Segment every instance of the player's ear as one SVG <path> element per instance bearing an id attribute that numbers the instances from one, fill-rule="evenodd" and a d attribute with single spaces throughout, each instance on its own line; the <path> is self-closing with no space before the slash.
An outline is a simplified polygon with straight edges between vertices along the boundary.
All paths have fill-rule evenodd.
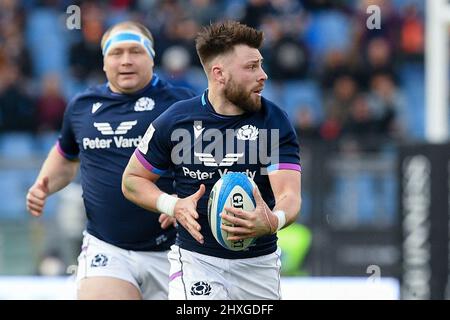
<path id="1" fill-rule="evenodd" d="M 225 82 L 224 74 L 222 65 L 218 64 L 211 66 L 211 70 L 213 78 L 218 82 L 222 84 L 226 83 Z"/>

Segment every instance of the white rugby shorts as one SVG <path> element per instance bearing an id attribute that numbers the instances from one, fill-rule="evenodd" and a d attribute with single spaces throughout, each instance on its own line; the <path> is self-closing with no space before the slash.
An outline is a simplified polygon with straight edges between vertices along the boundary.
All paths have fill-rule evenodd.
<path id="1" fill-rule="evenodd" d="M 266 255 L 252 258 L 240 259 L 226 259 L 205 255 L 182 249 L 173 244 L 168 256 L 170 264 L 169 289 L 169 300 L 281 300 L 280 279 L 281 262 L 280 257 L 281 251 L 279 247 L 276 252 Z"/>
<path id="2" fill-rule="evenodd" d="M 167 257 L 168 251 L 132 251 L 123 249 L 107 243 L 93 236 L 85 231 L 83 241 L 82 250 L 78 258 L 77 280 L 77 284 L 84 278 L 100 276 L 111 277 L 127 281 L 135 286 L 141 293 L 143 299 L 150 300 L 160 300 L 168 298 L 168 286 L 169 270 L 170 266 Z"/>

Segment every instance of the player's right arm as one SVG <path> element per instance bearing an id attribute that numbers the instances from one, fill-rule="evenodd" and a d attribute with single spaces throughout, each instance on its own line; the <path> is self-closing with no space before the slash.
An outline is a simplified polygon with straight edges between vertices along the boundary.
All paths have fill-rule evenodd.
<path id="1" fill-rule="evenodd" d="M 177 118 L 174 112 L 177 104 L 183 103 L 179 102 L 164 112 L 150 124 L 139 145 L 131 157 L 127 166 L 124 171 L 122 179 L 122 190 L 125 197 L 134 203 L 150 211 L 165 214 L 175 218 L 198 242 L 203 243 L 204 239 L 200 231 L 201 227 L 196 220 L 199 216 L 197 209 L 197 202 L 203 195 L 205 191 L 205 186 L 201 185 L 199 189 L 190 196 L 180 199 L 161 191 L 155 183 L 160 176 L 173 165 L 171 155 L 173 146 L 172 133 Z"/>
<path id="2" fill-rule="evenodd" d="M 65 111 L 61 131 L 57 144 L 52 148 L 43 164 L 39 174 L 35 182 L 28 191 L 26 198 L 27 209 L 33 216 L 40 216 L 43 212 L 46 200 L 48 196 L 60 190 L 69 184 L 73 180 L 76 175 L 79 165 L 78 157 L 79 149 L 72 126 L 72 111 L 77 101 L 76 96 L 68 105 Z"/>
<path id="3" fill-rule="evenodd" d="M 49 153 L 34 184 L 29 188 L 26 198 L 27 210 L 34 216 L 40 216 L 43 212 L 46 200 L 48 196 L 60 190 L 69 184 L 73 180 L 76 175 L 79 165 L 79 161 L 72 161 L 67 159 L 57 150 L 57 146 L 54 146 Z"/>
<path id="4" fill-rule="evenodd" d="M 152 172 L 142 164 L 136 155 L 139 151 L 137 149 L 130 159 L 128 164 L 123 174 L 122 183 L 122 192 L 127 199 L 140 206 L 150 211 L 163 213 L 175 217 L 178 222 L 183 225 L 194 238 L 201 243 L 203 243 L 203 237 L 200 232 L 200 226 L 196 220 L 198 216 L 196 209 L 198 200 L 202 197 L 205 191 L 205 186 L 201 185 L 198 191 L 190 196 L 182 199 L 178 199 L 163 192 L 157 187 L 156 182 L 161 176 Z"/>
<path id="5" fill-rule="evenodd" d="M 159 178 L 161 176 L 148 170 L 141 164 L 134 153 L 131 157 L 126 168 L 125 169 L 122 178 L 122 192 L 127 199 L 145 209 L 150 211 L 157 212 L 157 199 L 164 193 L 156 186 L 156 182 Z"/>

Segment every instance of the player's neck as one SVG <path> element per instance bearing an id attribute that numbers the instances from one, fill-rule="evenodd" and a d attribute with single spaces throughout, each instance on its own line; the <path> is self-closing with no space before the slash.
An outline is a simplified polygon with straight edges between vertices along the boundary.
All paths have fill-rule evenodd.
<path id="1" fill-rule="evenodd" d="M 244 111 L 228 100 L 224 97 L 224 95 L 210 89 L 209 91 L 208 89 L 208 99 L 215 112 L 218 114 L 228 116 L 240 115 L 244 113 Z"/>

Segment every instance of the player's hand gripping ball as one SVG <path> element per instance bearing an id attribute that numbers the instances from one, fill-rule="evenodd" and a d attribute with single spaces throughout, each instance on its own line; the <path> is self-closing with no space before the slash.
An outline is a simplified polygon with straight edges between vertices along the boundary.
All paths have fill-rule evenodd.
<path id="1" fill-rule="evenodd" d="M 213 235 L 220 245 L 227 249 L 234 251 L 240 251 L 245 249 L 252 244 L 255 238 L 233 241 L 228 241 L 228 232 L 221 229 L 222 222 L 225 225 L 232 225 L 221 218 L 220 214 L 223 212 L 225 207 L 227 206 L 241 209 L 245 211 L 255 211 L 256 203 L 253 194 L 253 189 L 257 185 L 243 173 L 226 173 L 223 177 L 216 182 L 211 191 L 208 204 L 208 220 Z"/>

